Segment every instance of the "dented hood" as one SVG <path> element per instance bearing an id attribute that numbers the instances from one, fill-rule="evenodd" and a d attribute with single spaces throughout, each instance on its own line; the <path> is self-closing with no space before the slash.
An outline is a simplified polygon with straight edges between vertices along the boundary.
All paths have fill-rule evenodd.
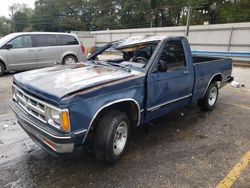
<path id="1" fill-rule="evenodd" d="M 21 73 L 14 75 L 14 80 L 18 83 L 25 87 L 29 90 L 35 92 L 39 94 L 48 94 L 49 96 L 53 96 L 57 98 L 61 98 L 69 94 L 80 90 L 85 89 L 106 83 L 121 79 L 126 78 L 133 76 L 133 74 L 129 72 L 111 67 L 94 65 L 82 63 L 80 64 L 76 64 L 64 66 L 58 66 L 36 70 Z"/>

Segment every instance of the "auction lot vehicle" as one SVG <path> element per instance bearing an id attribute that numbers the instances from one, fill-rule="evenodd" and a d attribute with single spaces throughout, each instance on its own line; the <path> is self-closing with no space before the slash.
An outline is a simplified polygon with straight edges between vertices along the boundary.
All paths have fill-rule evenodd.
<path id="1" fill-rule="evenodd" d="M 117 162 L 124 153 L 133 127 L 139 125 L 197 101 L 201 109 L 210 111 L 214 109 L 217 101 L 220 88 L 233 80 L 231 76 L 232 68 L 232 60 L 213 57 L 192 56 L 188 40 L 184 37 L 152 36 L 131 37 L 111 43 L 99 49 L 91 55 L 85 63 L 53 67 L 16 74 L 13 81 L 13 98 L 10 102 L 10 106 L 16 114 L 18 122 L 21 126 L 37 144 L 52 154 L 58 155 L 64 153 L 69 153 L 89 140 L 94 142 L 94 151 L 97 159 L 111 163 Z M 105 51 L 111 49 L 114 53 L 116 58 L 101 60 Z"/>
<path id="2" fill-rule="evenodd" d="M 13 71 L 28 70 L 42 68 L 52 66 L 56 63 L 63 64 L 74 63 L 85 60 L 85 48 L 81 44 L 81 43 L 76 35 L 67 33 L 59 33 L 37 32 L 30 32 L 26 33 L 13 33 L 6 36 L 0 39 L 0 76 L 4 74 L 4 72 Z"/>

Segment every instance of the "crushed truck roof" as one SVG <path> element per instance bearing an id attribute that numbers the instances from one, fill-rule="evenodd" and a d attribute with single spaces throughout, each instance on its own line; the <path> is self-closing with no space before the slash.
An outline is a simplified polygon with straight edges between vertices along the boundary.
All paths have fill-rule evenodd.
<path id="1" fill-rule="evenodd" d="M 161 35 L 156 35 L 158 36 L 150 35 L 145 35 L 143 36 L 134 36 L 125 38 L 118 41 L 116 42 L 118 42 L 116 48 L 120 49 L 123 48 L 130 46 L 141 44 L 147 43 L 151 43 L 152 41 L 152 43 L 161 41 L 167 38 L 171 37 L 173 36 Z"/>

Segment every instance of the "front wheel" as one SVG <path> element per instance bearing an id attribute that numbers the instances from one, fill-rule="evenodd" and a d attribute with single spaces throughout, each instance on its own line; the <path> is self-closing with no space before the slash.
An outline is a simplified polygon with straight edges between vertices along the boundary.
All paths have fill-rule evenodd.
<path id="1" fill-rule="evenodd" d="M 94 143 L 94 150 L 96 158 L 102 161 L 107 162 L 113 164 L 117 162 L 120 159 L 124 152 L 128 143 L 129 136 L 130 130 L 130 122 L 126 114 L 122 112 L 118 111 L 111 111 L 108 113 L 104 114 L 104 115 L 100 120 L 97 126 L 97 128 Z"/>
<path id="2" fill-rule="evenodd" d="M 5 72 L 4 66 L 2 62 L 0 62 L 0 76 L 4 75 L 4 70 Z"/>
<path id="3" fill-rule="evenodd" d="M 212 111 L 215 107 L 218 97 L 219 91 L 218 84 L 216 82 L 212 82 L 214 83 L 211 83 L 203 99 L 198 100 L 198 104 L 201 110 L 208 111 Z"/>

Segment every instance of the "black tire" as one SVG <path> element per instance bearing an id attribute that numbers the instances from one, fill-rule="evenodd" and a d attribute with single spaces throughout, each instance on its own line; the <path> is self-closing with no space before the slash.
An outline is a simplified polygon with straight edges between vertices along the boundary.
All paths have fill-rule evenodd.
<path id="1" fill-rule="evenodd" d="M 130 122 L 126 114 L 122 112 L 118 111 L 111 111 L 107 113 L 103 115 L 103 116 L 98 123 L 96 133 L 94 140 L 94 152 L 97 159 L 102 161 L 105 162 L 112 164 L 116 163 L 121 157 L 124 153 L 128 144 L 129 137 L 130 133 Z M 124 124 L 125 122 L 127 125 L 127 135 L 125 143 L 119 154 L 114 152 L 118 151 L 115 147 L 115 142 L 116 138 L 119 140 L 117 136 L 117 128 Z"/>
<path id="2" fill-rule="evenodd" d="M 214 110 L 215 107 L 218 99 L 219 90 L 218 85 L 216 82 L 212 82 L 208 88 L 206 93 L 203 99 L 198 100 L 198 104 L 201 110 L 204 111 L 210 111 Z M 211 97 L 212 94 L 210 93 L 213 93 L 213 96 L 216 98 Z"/>
<path id="3" fill-rule="evenodd" d="M 77 58 L 73 55 L 68 55 L 66 56 L 65 56 L 62 62 L 63 65 L 72 64 L 77 63 L 78 62 Z"/>
<path id="4" fill-rule="evenodd" d="M 3 76 L 5 71 L 5 68 L 3 63 L 1 61 L 0 64 L 0 76 Z"/>

